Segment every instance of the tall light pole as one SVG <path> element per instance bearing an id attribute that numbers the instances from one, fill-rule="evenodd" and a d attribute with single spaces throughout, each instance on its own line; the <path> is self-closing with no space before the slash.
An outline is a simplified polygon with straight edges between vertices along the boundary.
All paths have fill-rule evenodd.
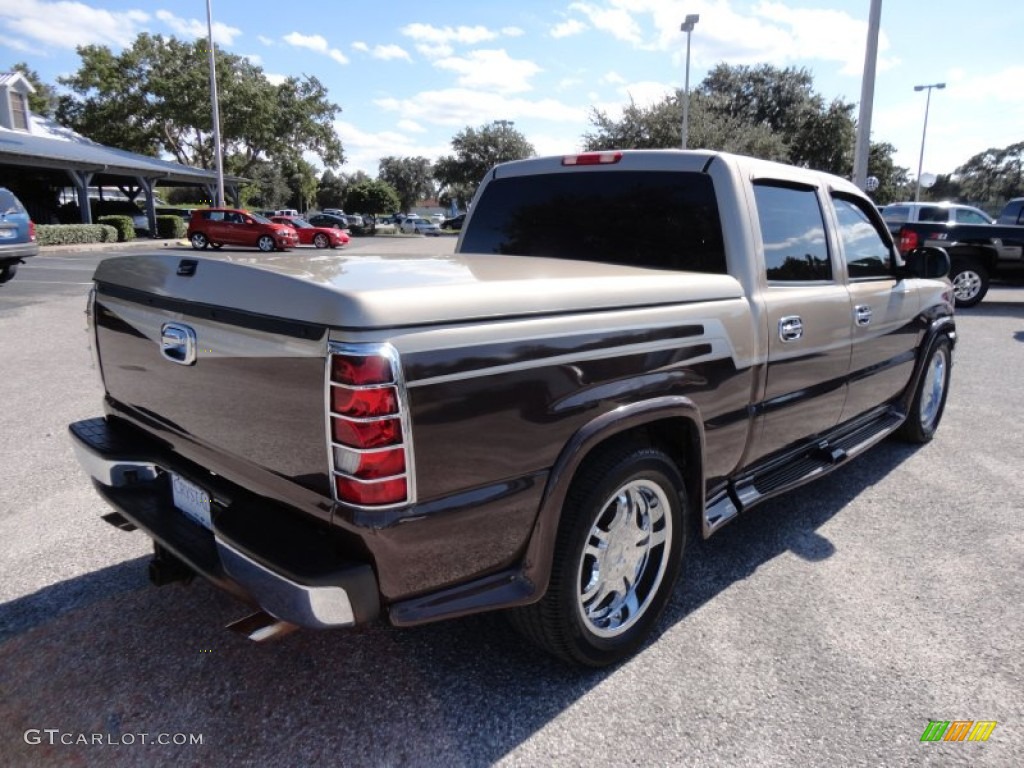
<path id="1" fill-rule="evenodd" d="M 216 207 L 225 207 L 223 163 L 220 133 L 219 109 L 216 79 L 214 43 L 212 28 L 212 13 L 211 0 L 207 0 L 209 69 L 210 73 L 210 85 L 212 106 L 213 130 L 217 183 L 217 194 Z"/>
<path id="2" fill-rule="evenodd" d="M 932 89 L 945 89 L 945 83 L 936 83 L 924 85 L 914 85 L 915 93 L 927 89 L 926 106 L 919 159 L 919 164 L 916 182 L 915 198 L 915 202 L 919 202 L 921 183 L 921 176 L 923 165 L 923 159 L 930 104 L 930 97 Z"/>
<path id="3" fill-rule="evenodd" d="M 699 14 L 691 14 L 686 16 L 684 21 L 681 25 L 680 30 L 686 33 L 686 55 L 684 89 L 682 120 L 681 143 L 682 149 L 687 149 L 688 140 L 689 85 L 691 34 L 695 25 L 699 20 Z"/>

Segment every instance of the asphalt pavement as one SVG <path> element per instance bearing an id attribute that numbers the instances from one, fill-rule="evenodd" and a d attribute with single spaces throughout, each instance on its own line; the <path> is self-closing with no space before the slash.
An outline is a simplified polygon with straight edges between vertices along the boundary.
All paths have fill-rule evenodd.
<path id="1" fill-rule="evenodd" d="M 1020 414 L 1024 361 L 1024 286 L 998 286 L 979 307 L 960 313 L 950 401 L 936 439 L 920 448 L 888 440 L 827 478 L 758 508 L 687 552 L 682 578 L 653 643 L 619 668 L 595 672 L 570 669 L 528 647 L 494 614 L 402 631 L 379 624 L 351 631 L 301 632 L 258 646 L 222 628 L 248 611 L 204 582 L 155 588 L 145 578 L 150 543 L 141 533 L 121 533 L 99 519 L 107 511 L 72 456 L 65 425 L 101 412 L 102 389 L 87 350 L 83 310 L 90 272 L 109 251 L 64 251 L 41 256 L 0 289 L 0 436 L 0 765 L 152 766 L 156 765 L 531 766 L 899 766 L 1024 766 L 1024 438 Z M 931 720 L 996 721 L 986 742 L 921 742 Z M 447 248 L 454 240 L 397 238 L 352 249 Z"/>

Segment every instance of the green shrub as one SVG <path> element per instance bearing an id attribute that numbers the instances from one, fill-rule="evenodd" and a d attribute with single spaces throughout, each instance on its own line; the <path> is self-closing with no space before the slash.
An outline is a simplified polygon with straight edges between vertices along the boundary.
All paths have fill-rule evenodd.
<path id="1" fill-rule="evenodd" d="M 134 240 L 136 236 L 136 232 L 132 218 L 128 216 L 116 215 L 110 215 L 108 216 L 102 216 L 97 219 L 97 223 L 111 225 L 117 232 L 117 238 L 118 242 L 124 242 Z"/>
<path id="2" fill-rule="evenodd" d="M 173 215 L 158 215 L 156 218 L 156 224 L 157 234 L 159 238 L 168 239 L 176 239 L 183 238 L 186 234 L 187 230 L 187 226 L 183 219 L 179 216 Z"/>
<path id="3" fill-rule="evenodd" d="M 118 232 L 114 227 L 104 224 L 60 224 L 56 225 L 37 225 L 36 232 L 38 245 L 63 245 L 116 242 L 118 237 Z"/>

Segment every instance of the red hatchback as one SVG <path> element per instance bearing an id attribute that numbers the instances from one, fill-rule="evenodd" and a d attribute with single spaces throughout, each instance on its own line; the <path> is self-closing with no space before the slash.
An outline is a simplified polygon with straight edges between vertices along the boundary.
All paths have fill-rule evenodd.
<path id="1" fill-rule="evenodd" d="M 270 221 L 289 226 L 295 229 L 298 235 L 299 243 L 305 245 L 313 244 L 316 248 L 339 247 L 349 244 L 350 236 L 343 230 L 334 228 L 314 226 L 302 218 L 286 216 L 273 216 Z"/>
<path id="2" fill-rule="evenodd" d="M 287 249 L 298 244 L 299 240 L 295 231 L 292 227 L 273 222 L 262 216 L 244 210 L 221 208 L 195 210 L 191 215 L 188 230 L 188 237 L 194 249 L 204 249 L 208 246 L 219 248 L 224 245 L 232 245 L 256 247 L 265 252 Z"/>

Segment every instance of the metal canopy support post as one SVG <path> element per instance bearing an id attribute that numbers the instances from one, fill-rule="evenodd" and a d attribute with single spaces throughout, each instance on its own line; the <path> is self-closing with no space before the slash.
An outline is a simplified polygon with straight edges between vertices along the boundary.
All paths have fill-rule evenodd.
<path id="1" fill-rule="evenodd" d="M 149 225 L 149 236 L 153 238 L 157 237 L 155 202 L 153 191 L 153 180 L 143 177 L 135 177 L 138 183 L 145 195 L 145 211 Z"/>
<path id="2" fill-rule="evenodd" d="M 866 190 L 868 165 L 870 152 L 870 137 L 873 103 L 881 9 L 881 0 L 871 0 L 861 95 L 854 156 L 853 181 L 861 190 Z"/>
<path id="3" fill-rule="evenodd" d="M 92 171 L 78 171 L 67 168 L 66 172 L 71 179 L 76 189 L 76 195 L 78 202 L 81 222 L 85 224 L 92 224 L 91 207 L 89 201 L 88 189 L 94 174 Z"/>

